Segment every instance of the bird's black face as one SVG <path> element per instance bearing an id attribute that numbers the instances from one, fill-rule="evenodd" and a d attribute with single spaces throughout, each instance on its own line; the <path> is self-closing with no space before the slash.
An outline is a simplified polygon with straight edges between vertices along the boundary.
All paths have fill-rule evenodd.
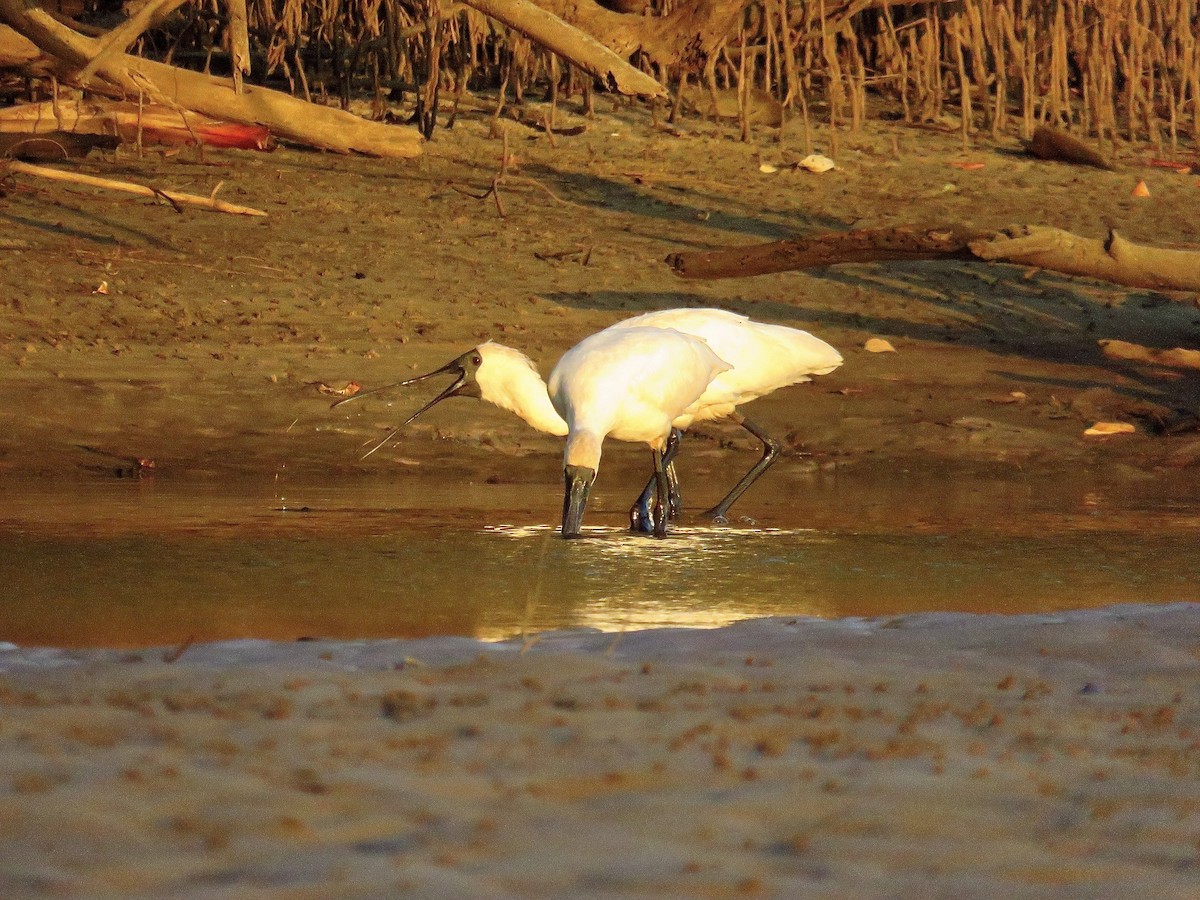
<path id="1" fill-rule="evenodd" d="M 453 374 L 457 377 L 449 386 L 405 421 L 399 427 L 405 426 L 443 400 L 458 396 L 481 398 L 481 392 L 477 379 L 477 373 L 483 361 L 480 351 L 475 348 L 437 369 L 423 375 L 398 383 L 398 387 L 408 386 L 442 374 Z"/>
<path id="2" fill-rule="evenodd" d="M 565 465 L 564 470 L 565 488 L 562 525 L 562 536 L 567 539 L 580 537 L 582 521 L 590 490 L 596 476 L 596 470 L 585 466 Z"/>

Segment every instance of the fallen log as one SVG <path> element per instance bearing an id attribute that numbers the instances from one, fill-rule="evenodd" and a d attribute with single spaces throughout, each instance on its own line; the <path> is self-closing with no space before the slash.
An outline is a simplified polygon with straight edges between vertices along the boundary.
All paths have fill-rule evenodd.
<path id="1" fill-rule="evenodd" d="M 679 277 L 693 279 L 712 279 L 758 275 L 848 263 L 934 259 L 972 259 L 969 243 L 987 233 L 981 231 L 956 227 L 935 229 L 902 226 L 893 228 L 831 232 L 762 244 L 708 251 L 692 251 L 672 254 L 665 259 Z"/>
<path id="2" fill-rule="evenodd" d="M 32 135 L 55 132 L 67 132 L 80 135 L 104 135 L 115 136 L 126 143 L 135 143 L 140 136 L 143 143 L 182 146 L 202 143 L 207 146 L 269 151 L 274 149 L 275 143 L 268 129 L 260 125 L 221 122 L 199 114 L 155 104 L 89 99 L 76 99 L 20 105 L 0 110 L 0 134 L 13 133 Z"/>
<path id="3" fill-rule="evenodd" d="M 1184 348 L 1162 349 L 1153 348 L 1118 340 L 1100 340 L 1098 343 L 1104 355 L 1112 359 L 1145 363 L 1170 368 L 1179 368 L 1200 370 L 1200 351 Z"/>
<path id="4" fill-rule="evenodd" d="M 695 279 L 742 277 L 849 263 L 944 259 L 994 262 L 1040 268 L 1065 274 L 1093 278 L 1132 287 L 1166 291 L 1200 292 L 1200 249 L 1171 249 L 1146 246 L 1127 241 L 1111 230 L 1104 240 L 1086 238 L 1055 228 L 1036 226 L 1013 226 L 997 231 L 984 231 L 955 226 L 937 228 L 903 226 L 822 234 L 752 246 L 711 251 L 692 251 L 670 254 L 665 261 L 679 277 Z"/>
<path id="5" fill-rule="evenodd" d="M 142 185 L 42 167 L 16 161 L 0 162 L 0 170 L 58 181 L 130 193 L 142 196 L 163 198 L 177 206 L 186 205 L 200 207 L 231 214 L 261 217 L 267 216 L 266 212 L 253 208 L 232 204 L 216 198 L 216 190 L 208 197 L 158 189 Z"/>
<path id="6" fill-rule="evenodd" d="M 33 66 L 38 60 L 41 54 L 37 46 L 5 25 L 0 24 L 0 68 L 16 68 L 21 69 Z"/>
<path id="7" fill-rule="evenodd" d="M 383 157 L 411 158 L 420 155 L 422 139 L 414 128 L 372 122 L 338 109 L 318 106 L 277 91 L 243 84 L 243 94 L 234 93 L 231 81 L 116 52 L 100 59 L 93 73 L 83 85 L 95 91 L 124 98 L 144 97 L 184 110 L 193 110 L 220 120 L 264 125 L 280 138 L 331 151 Z M 63 82 L 75 84 L 76 75 L 101 55 L 101 43 L 64 26 L 40 7 L 26 5 L 26 0 L 0 0 L 0 20 L 36 45 L 48 58 L 43 64 Z"/>
<path id="8" fill-rule="evenodd" d="M 464 4 L 500 22 L 567 60 L 604 83 L 609 90 L 627 95 L 666 97 L 666 90 L 655 79 L 635 68 L 590 34 L 569 25 L 560 18 L 528 0 L 463 0 Z"/>
<path id="9" fill-rule="evenodd" d="M 1039 267 L 1066 274 L 1093 278 L 1133 287 L 1164 291 L 1200 292 L 1200 249 L 1169 249 L 1136 244 L 1121 237 L 1112 229 L 1104 240 L 1084 238 L 1060 229 L 1034 226 L 1010 226 L 989 239 L 973 241 L 970 250 L 981 260 Z"/>

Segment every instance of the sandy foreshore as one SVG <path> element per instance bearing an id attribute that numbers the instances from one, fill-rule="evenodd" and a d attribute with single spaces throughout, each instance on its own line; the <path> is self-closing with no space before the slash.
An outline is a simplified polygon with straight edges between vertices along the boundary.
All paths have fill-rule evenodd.
<path id="1" fill-rule="evenodd" d="M 917 615 L 873 620 L 759 619 L 718 629 L 546 634 L 539 640 L 490 644 L 459 638 L 357 642 L 233 642 L 141 651 L 0 650 L 0 894 L 6 897 L 734 896 L 911 897 L 1193 897 L 1200 887 L 1200 605 L 1118 607 L 1052 616 Z"/>

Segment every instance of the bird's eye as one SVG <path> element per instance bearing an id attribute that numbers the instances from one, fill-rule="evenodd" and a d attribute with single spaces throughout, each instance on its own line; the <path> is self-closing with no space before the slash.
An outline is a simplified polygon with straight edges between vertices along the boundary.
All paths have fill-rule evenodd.
<path id="1" fill-rule="evenodd" d="M 472 359 L 473 364 L 478 366 L 482 364 L 482 359 L 480 355 L 475 355 Z"/>

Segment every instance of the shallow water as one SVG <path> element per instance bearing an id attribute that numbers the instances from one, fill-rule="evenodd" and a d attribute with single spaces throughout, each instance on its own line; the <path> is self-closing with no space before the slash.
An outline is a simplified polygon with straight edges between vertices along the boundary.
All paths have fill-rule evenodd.
<path id="1" fill-rule="evenodd" d="M 1195 552 L 1200 509 L 1155 482 L 1116 495 L 1085 483 L 988 481 L 939 483 L 900 477 L 892 482 L 818 478 L 747 502 L 762 521 L 722 527 L 684 523 L 664 542 L 627 534 L 620 499 L 600 494 L 589 513 L 586 540 L 566 542 L 555 533 L 556 485 L 355 485 L 280 489 L 277 483 L 214 486 L 138 480 L 67 483 L 0 481 L 0 641 L 29 645 L 133 647 L 243 637 L 284 639 L 466 635 L 492 639 L 572 627 L 618 630 L 665 625 L 712 626 L 761 615 L 868 616 L 920 611 L 1035 612 L 1128 603 L 1200 600 L 1200 557 Z M 804 497 L 804 521 L 796 513 L 798 494 Z"/>

